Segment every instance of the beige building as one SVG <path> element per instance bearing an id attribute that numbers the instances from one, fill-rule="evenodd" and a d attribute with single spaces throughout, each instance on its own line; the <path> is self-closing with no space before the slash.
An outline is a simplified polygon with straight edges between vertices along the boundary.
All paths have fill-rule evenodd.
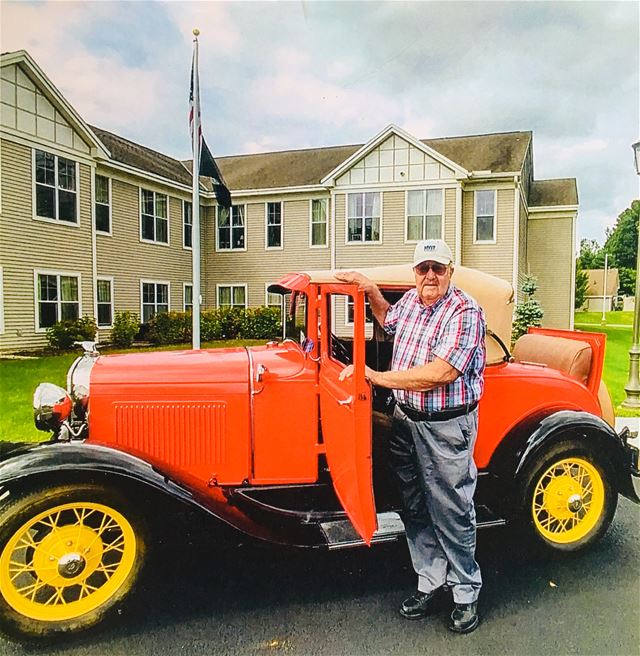
<path id="1" fill-rule="evenodd" d="M 576 219 L 578 203 L 575 179 L 535 180 L 533 174 L 533 134 L 527 131 L 422 140 L 391 124 L 364 144 L 216 158 L 234 199 L 231 212 L 218 211 L 213 194 L 202 182 L 202 306 L 256 306 L 271 303 L 265 287 L 285 272 L 303 269 L 344 268 L 410 261 L 415 242 L 424 237 L 442 237 L 450 244 L 458 264 L 478 268 L 506 279 L 518 290 L 525 274 L 536 275 L 547 327 L 572 327 Z M 145 321 L 157 311 L 187 309 L 191 302 L 191 163 L 178 161 L 86 123 L 58 91 L 27 52 L 4 53 L 1 58 L 0 207 L 0 350 L 12 351 L 45 345 L 45 329 L 57 320 L 88 314 L 97 318 L 101 338 L 106 340 L 115 312 L 132 309 Z"/>
<path id="2" fill-rule="evenodd" d="M 609 311 L 613 310 L 614 301 L 618 294 L 618 290 L 620 285 L 619 276 L 619 272 L 617 268 L 608 268 L 605 274 L 605 269 L 584 269 L 588 277 L 588 284 L 584 304 L 584 310 L 591 312 L 596 312 Z"/>

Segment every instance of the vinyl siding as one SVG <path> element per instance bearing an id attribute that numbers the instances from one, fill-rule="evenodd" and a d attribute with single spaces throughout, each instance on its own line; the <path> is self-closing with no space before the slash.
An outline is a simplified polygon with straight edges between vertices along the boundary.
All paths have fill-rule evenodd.
<path id="1" fill-rule="evenodd" d="M 553 328 L 569 328 L 572 310 L 571 303 L 571 291 L 573 246 L 575 242 L 574 223 L 571 213 L 563 215 L 559 213 L 545 218 L 536 218 L 528 220 L 528 256 L 530 271 L 538 280 L 538 288 L 536 295 L 544 310 L 543 326 Z M 548 235 L 554 235 L 551 240 Z"/>
<path id="2" fill-rule="evenodd" d="M 496 244 L 473 244 L 474 226 L 474 191 L 468 190 L 463 191 L 463 220 L 462 265 L 467 267 L 476 268 L 497 276 L 513 284 L 513 251 L 514 229 L 514 189 L 498 189 L 496 203 Z M 489 189 L 486 185 L 483 189 Z"/>
<path id="3" fill-rule="evenodd" d="M 11 141 L 0 140 L 1 158 L 2 219 L 0 223 L 0 264 L 3 268 L 4 288 L 4 332 L 0 337 L 0 350 L 14 350 L 35 348 L 47 345 L 45 333 L 35 333 L 34 269 L 57 271 L 80 272 L 81 307 L 83 314 L 93 314 L 91 226 L 91 183 L 90 166 L 78 164 L 79 226 L 42 221 L 33 218 L 32 201 L 32 148 Z"/>
<path id="4" fill-rule="evenodd" d="M 246 283 L 248 288 L 248 306 L 261 306 L 265 304 L 265 285 L 275 281 L 288 272 L 299 270 L 325 269 L 330 267 L 330 248 L 309 248 L 310 199 L 322 196 L 309 194 L 285 200 L 278 196 L 265 196 L 258 202 L 253 199 L 234 199 L 234 204 L 245 204 L 245 222 L 246 226 L 245 241 L 248 250 L 216 251 L 216 215 L 214 207 L 208 207 L 205 239 L 206 261 L 204 278 L 206 289 L 207 307 L 216 307 L 216 285 L 222 284 L 229 285 Z M 266 203 L 282 201 L 283 248 L 266 250 L 265 243 Z M 329 231 L 331 210 L 329 206 L 327 226 Z"/>
<path id="5" fill-rule="evenodd" d="M 444 239 L 454 254 L 456 249 L 455 227 L 456 215 L 456 189 L 450 188 L 444 189 Z"/>

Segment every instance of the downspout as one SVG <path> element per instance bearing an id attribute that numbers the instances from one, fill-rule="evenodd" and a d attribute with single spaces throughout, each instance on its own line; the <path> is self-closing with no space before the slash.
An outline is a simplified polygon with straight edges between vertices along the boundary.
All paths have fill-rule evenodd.
<path id="1" fill-rule="evenodd" d="M 462 190 L 462 184 L 460 180 L 456 188 L 455 213 L 455 252 L 454 256 L 456 265 L 462 265 L 462 197 L 463 199 Z"/>
<path id="2" fill-rule="evenodd" d="M 512 278 L 512 282 L 514 290 L 514 306 L 518 304 L 519 280 L 518 271 L 519 261 L 520 227 L 520 189 L 519 176 L 515 175 L 514 178 L 514 228 L 513 251 L 513 259 L 512 263 L 513 269 Z"/>
<path id="3" fill-rule="evenodd" d="M 90 166 L 90 174 L 91 178 L 90 183 L 90 199 L 91 209 L 90 213 L 91 219 L 91 236 L 92 258 L 92 281 L 91 290 L 93 302 L 93 315 L 97 321 L 98 317 L 97 308 L 97 241 L 95 225 L 95 182 L 96 166 Z M 114 283 L 111 290 L 112 298 L 112 304 L 115 297 Z M 98 331 L 96 341 L 99 342 L 99 333 Z M 110 204 L 110 214 L 111 212 L 111 198 L 109 198 Z M 110 229 L 113 231 L 112 224 Z M 110 181 L 110 189 L 112 183 Z"/>
<path id="4" fill-rule="evenodd" d="M 332 188 L 330 192 L 331 212 L 331 226 L 330 249 L 330 267 L 332 270 L 336 268 L 336 243 L 335 239 L 336 231 L 336 209 L 335 188 Z"/>
<path id="5" fill-rule="evenodd" d="M 575 292 L 576 282 L 575 278 L 576 276 L 576 256 L 577 252 L 576 245 L 577 223 L 577 210 L 572 217 L 572 256 L 571 273 L 570 304 L 570 315 L 569 329 L 574 331 Z"/>

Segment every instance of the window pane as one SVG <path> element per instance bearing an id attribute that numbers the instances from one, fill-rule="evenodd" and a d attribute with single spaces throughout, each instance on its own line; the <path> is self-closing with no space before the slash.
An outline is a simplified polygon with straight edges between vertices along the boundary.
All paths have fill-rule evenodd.
<path id="1" fill-rule="evenodd" d="M 408 216 L 407 231 L 407 240 L 421 240 L 423 237 L 422 231 L 423 225 L 423 221 L 421 216 Z"/>
<path id="2" fill-rule="evenodd" d="M 348 194 L 348 217 L 355 217 L 362 216 L 363 212 L 363 194 Z"/>
<path id="3" fill-rule="evenodd" d="M 227 306 L 231 305 L 231 288 L 227 286 L 219 288 L 218 292 L 219 296 L 218 303 L 219 306 Z"/>
<path id="4" fill-rule="evenodd" d="M 233 248 L 244 248 L 244 227 L 235 227 L 234 225 L 233 229 Z"/>
<path id="5" fill-rule="evenodd" d="M 493 190 L 476 191 L 477 216 L 483 216 L 494 215 L 494 201 L 495 195 Z"/>
<path id="6" fill-rule="evenodd" d="M 365 241 L 375 241 L 379 240 L 379 218 L 365 218 Z"/>
<path id="7" fill-rule="evenodd" d="M 110 230 L 109 209 L 108 205 L 101 205 L 97 204 L 95 209 L 96 213 L 96 230 L 107 232 L 111 231 Z"/>
<path id="8" fill-rule="evenodd" d="M 55 157 L 51 154 L 40 151 L 36 151 L 36 182 L 54 186 L 55 184 Z"/>
<path id="9" fill-rule="evenodd" d="M 407 214 L 413 216 L 419 216 L 424 214 L 424 195 L 422 191 L 408 191 L 407 208 Z"/>
<path id="10" fill-rule="evenodd" d="M 142 322 L 144 323 L 148 323 L 155 313 L 155 310 L 153 305 L 143 305 L 143 313 Z"/>
<path id="11" fill-rule="evenodd" d="M 78 280 L 76 277 L 68 276 L 60 276 L 61 296 L 61 301 L 77 301 L 79 297 L 78 294 Z"/>
<path id="12" fill-rule="evenodd" d="M 281 224 L 281 203 L 267 203 L 267 214 L 268 224 L 270 225 Z"/>
<path id="13" fill-rule="evenodd" d="M 44 328 L 52 326 L 57 320 L 57 303 L 41 302 L 39 305 L 39 327 Z"/>
<path id="14" fill-rule="evenodd" d="M 62 158 L 58 158 L 58 185 L 60 189 L 74 191 L 76 187 L 75 184 L 75 163 L 70 160 Z"/>
<path id="15" fill-rule="evenodd" d="M 232 209 L 232 224 L 235 226 L 244 226 L 244 206 L 233 206 Z"/>
<path id="16" fill-rule="evenodd" d="M 163 194 L 156 194 L 156 216 L 164 218 L 167 218 L 167 196 Z"/>
<path id="17" fill-rule="evenodd" d="M 107 280 L 97 280 L 97 299 L 98 303 L 111 303 L 111 281 Z"/>
<path id="18" fill-rule="evenodd" d="M 55 218 L 55 211 L 54 207 L 55 201 L 55 192 L 53 188 L 40 185 L 36 185 L 36 215 L 42 217 Z"/>
<path id="19" fill-rule="evenodd" d="M 153 217 L 145 214 L 144 214 L 142 216 L 142 239 L 154 240 L 155 222 Z"/>
<path id="20" fill-rule="evenodd" d="M 362 241 L 362 220 L 357 218 L 349 218 L 348 221 L 348 241 Z"/>
<path id="21" fill-rule="evenodd" d="M 327 203 L 326 199 L 312 200 L 312 222 L 322 222 L 326 221 L 326 213 Z"/>
<path id="22" fill-rule="evenodd" d="M 492 241 L 494 239 L 493 228 L 493 217 L 478 217 L 477 222 L 477 240 L 481 241 L 486 240 Z"/>
<path id="23" fill-rule="evenodd" d="M 229 249 L 231 246 L 231 229 L 228 227 L 220 227 L 218 230 L 218 249 Z"/>
<path id="24" fill-rule="evenodd" d="M 156 241 L 164 243 L 168 243 L 168 220 L 159 218 L 156 218 Z"/>
<path id="25" fill-rule="evenodd" d="M 169 310 L 168 304 L 162 303 L 164 304 L 160 304 L 160 302 L 157 306 L 157 313 L 167 313 Z"/>
<path id="26" fill-rule="evenodd" d="M 155 285 L 152 283 L 143 283 L 143 303 L 155 303 Z"/>
<path id="27" fill-rule="evenodd" d="M 168 305 L 168 285 L 162 284 L 158 284 L 156 287 L 156 295 L 158 305 L 162 304 L 164 305 Z"/>
<path id="28" fill-rule="evenodd" d="M 79 318 L 79 307 L 78 303 L 61 303 L 61 320 L 75 320 Z"/>
<path id="29" fill-rule="evenodd" d="M 185 305 L 192 305 L 193 301 L 193 289 L 192 285 L 186 285 L 184 288 L 184 301 Z"/>
<path id="30" fill-rule="evenodd" d="M 233 302 L 235 306 L 245 306 L 245 288 L 240 286 L 235 286 L 233 290 L 234 301 Z"/>
<path id="31" fill-rule="evenodd" d="M 98 313 L 98 326 L 108 326 L 112 324 L 111 309 L 111 304 L 99 303 L 97 307 Z"/>
<path id="32" fill-rule="evenodd" d="M 380 197 L 378 193 L 365 193 L 365 216 L 369 217 L 374 216 L 379 216 L 380 201 Z"/>
<path id="33" fill-rule="evenodd" d="M 435 216 L 426 216 L 426 232 L 425 239 L 440 239 L 442 234 L 441 229 L 441 215 Z"/>
<path id="34" fill-rule="evenodd" d="M 312 245 L 316 246 L 321 245 L 326 245 L 326 224 L 312 224 Z"/>
<path id="35" fill-rule="evenodd" d="M 61 220 L 71 222 L 76 222 L 76 196 L 75 192 L 59 190 L 58 196 L 59 202 L 59 207 L 58 218 Z"/>
<path id="36" fill-rule="evenodd" d="M 426 215 L 438 215 L 442 214 L 442 192 L 439 188 L 438 190 L 426 190 Z"/>
<path id="37" fill-rule="evenodd" d="M 277 225 L 268 226 L 268 247 L 281 247 L 281 226 Z"/>
<path id="38" fill-rule="evenodd" d="M 229 209 L 225 208 L 218 207 L 218 227 L 228 226 L 230 222 Z"/>
<path id="39" fill-rule="evenodd" d="M 189 223 L 184 225 L 184 230 L 183 235 L 184 241 L 183 245 L 186 247 L 192 247 L 192 227 Z"/>
<path id="40" fill-rule="evenodd" d="M 53 275 L 40 274 L 38 282 L 39 282 L 38 288 L 39 300 L 46 301 L 54 301 L 58 300 L 57 277 Z"/>
<path id="41" fill-rule="evenodd" d="M 109 187 L 109 183 L 108 178 L 103 176 L 97 175 L 95 177 L 95 195 L 97 203 L 108 204 L 109 202 L 109 195 L 108 191 Z"/>
<path id="42" fill-rule="evenodd" d="M 153 216 L 154 212 L 154 201 L 153 192 L 144 189 L 141 191 L 142 213 L 145 214 Z"/>

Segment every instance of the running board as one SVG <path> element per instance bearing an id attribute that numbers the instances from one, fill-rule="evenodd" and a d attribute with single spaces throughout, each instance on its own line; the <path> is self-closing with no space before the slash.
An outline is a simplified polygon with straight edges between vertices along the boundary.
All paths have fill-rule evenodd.
<path id="1" fill-rule="evenodd" d="M 332 550 L 361 546 L 365 544 L 348 519 L 346 520 L 331 521 L 319 523 L 326 540 L 328 548 Z M 394 512 L 377 513 L 378 528 L 372 536 L 371 544 L 395 541 L 404 534 L 404 526 L 398 513 Z"/>
<path id="2" fill-rule="evenodd" d="M 349 520 L 341 520 L 322 522 L 319 525 L 330 550 L 334 550 L 361 546 L 365 544 Z M 405 534 L 404 525 L 399 514 L 395 512 L 377 513 L 378 529 L 374 532 L 371 542 L 373 544 L 396 541 Z M 477 513 L 477 529 L 503 526 L 508 522 L 504 519 L 496 516 L 485 505 L 476 506 Z"/>

